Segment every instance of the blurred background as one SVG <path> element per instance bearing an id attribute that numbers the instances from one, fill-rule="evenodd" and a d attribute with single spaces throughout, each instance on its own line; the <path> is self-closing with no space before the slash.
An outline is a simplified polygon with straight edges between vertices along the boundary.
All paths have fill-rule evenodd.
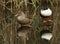
<path id="1" fill-rule="evenodd" d="M 43 4 L 41 4 L 43 0 L 0 0 L 0 44 L 45 44 L 43 41 L 42 43 L 40 36 L 40 32 L 42 29 L 43 28 L 38 26 L 38 25 L 41 20 L 40 11 L 41 8 Z M 54 22 L 53 30 L 52 34 L 54 35 L 51 41 L 49 42 L 51 43 L 46 43 L 47 44 L 60 44 L 60 0 L 45 0 L 47 1 L 50 8 L 52 9 L 53 13 L 52 18 Z M 23 39 L 22 38 L 17 36 L 17 29 L 21 26 L 17 21 L 15 17 L 15 16 L 18 12 L 19 10 L 25 13 L 28 17 L 29 18 L 31 19 L 32 25 L 31 23 L 32 27 L 31 30 L 29 29 L 27 29 L 31 31 L 29 31 L 28 36 L 28 40 L 23 41 L 25 40 Z"/>

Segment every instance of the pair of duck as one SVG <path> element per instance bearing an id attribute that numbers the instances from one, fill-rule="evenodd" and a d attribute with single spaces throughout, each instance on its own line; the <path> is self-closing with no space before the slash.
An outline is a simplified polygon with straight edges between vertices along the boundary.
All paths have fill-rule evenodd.
<path id="1" fill-rule="evenodd" d="M 29 24 L 30 23 L 30 19 L 28 18 L 27 17 L 23 12 L 19 11 L 18 14 L 15 15 L 17 19 L 17 21 L 21 24 L 26 25 L 24 24 Z M 44 9 L 40 9 L 42 10 L 40 11 L 42 16 L 47 17 L 51 16 L 52 14 L 52 10 L 49 8 L 42 8 Z M 49 33 L 43 33 L 41 36 L 42 39 L 50 40 L 52 37 L 52 33 L 48 32 Z M 43 20 L 43 22 L 47 22 L 45 21 Z M 49 22 L 51 21 L 50 19 Z"/>
<path id="2" fill-rule="evenodd" d="M 15 15 L 17 20 L 20 24 L 26 24 L 30 23 L 30 19 L 28 18 L 27 17 L 22 11 L 20 11 Z M 45 8 L 41 9 L 41 15 L 45 17 L 51 16 L 52 14 L 52 12 L 50 8 Z M 42 21 L 45 22 L 45 20 Z M 51 20 L 50 19 L 50 21 L 51 21 Z"/>

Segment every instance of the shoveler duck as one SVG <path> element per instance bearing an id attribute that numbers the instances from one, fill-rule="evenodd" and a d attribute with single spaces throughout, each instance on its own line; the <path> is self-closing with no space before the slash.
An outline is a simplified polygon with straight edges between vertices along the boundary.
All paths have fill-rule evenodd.
<path id="1" fill-rule="evenodd" d="M 30 23 L 30 19 L 26 17 L 26 15 L 22 12 L 20 11 L 15 15 L 17 20 L 20 24 L 26 24 Z"/>

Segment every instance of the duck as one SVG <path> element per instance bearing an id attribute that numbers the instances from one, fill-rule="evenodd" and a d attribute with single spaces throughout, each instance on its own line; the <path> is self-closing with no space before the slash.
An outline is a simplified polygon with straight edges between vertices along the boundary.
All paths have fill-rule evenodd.
<path id="1" fill-rule="evenodd" d="M 25 15 L 27 14 L 25 14 L 21 11 L 19 11 L 15 16 L 17 20 L 20 24 L 26 24 L 30 23 L 30 19 Z"/>
<path id="2" fill-rule="evenodd" d="M 49 7 L 45 7 L 41 9 L 40 12 L 42 16 L 47 17 L 51 16 L 52 15 L 52 11 Z"/>

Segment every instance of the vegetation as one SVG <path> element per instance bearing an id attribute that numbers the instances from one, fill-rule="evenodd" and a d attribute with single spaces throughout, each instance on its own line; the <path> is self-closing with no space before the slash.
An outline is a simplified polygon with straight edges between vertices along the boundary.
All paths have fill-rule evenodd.
<path id="1" fill-rule="evenodd" d="M 41 21 L 40 10 L 43 4 L 41 4 L 42 3 L 42 0 L 32 0 L 32 1 L 31 0 L 0 0 L 0 42 L 1 44 L 25 44 L 25 43 L 23 43 L 21 40 L 23 39 L 20 39 L 20 37 L 17 36 L 17 30 L 21 26 L 17 21 L 16 19 L 15 16 L 19 10 L 22 11 L 28 16 L 28 18 L 30 18 L 32 23 L 32 26 L 33 27 L 30 33 L 29 33 L 29 40 L 27 41 L 27 44 L 43 44 L 40 38 L 40 32 L 42 29 L 41 27 L 38 27 L 39 22 Z M 47 0 L 47 2 L 51 3 L 49 4 L 49 7 L 52 9 L 53 12 L 52 18 L 54 22 L 54 26 L 53 26 L 53 38 L 52 37 L 51 44 L 60 44 L 60 10 L 59 9 L 60 9 L 60 0 Z M 21 41 L 21 42 L 20 42 Z"/>

